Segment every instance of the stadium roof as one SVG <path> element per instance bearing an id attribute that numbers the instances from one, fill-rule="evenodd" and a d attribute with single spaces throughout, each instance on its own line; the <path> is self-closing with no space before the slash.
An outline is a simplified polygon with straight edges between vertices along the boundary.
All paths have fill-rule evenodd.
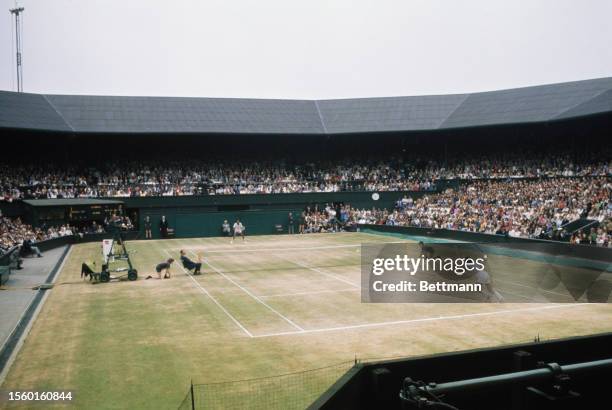
<path id="1" fill-rule="evenodd" d="M 244 134 L 335 134 L 431 130 L 493 125 L 546 122 L 612 112 L 612 77 L 606 78 L 479 93 L 447 95 L 326 100 L 291 100 L 212 98 L 140 97 L 21 94 L 0 90 L 0 128 L 42 130 L 81 133 L 221 133 Z"/>

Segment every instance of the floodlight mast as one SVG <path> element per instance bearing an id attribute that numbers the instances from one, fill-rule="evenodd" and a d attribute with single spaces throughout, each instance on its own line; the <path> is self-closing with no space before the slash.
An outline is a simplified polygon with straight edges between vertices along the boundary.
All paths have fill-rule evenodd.
<path id="1" fill-rule="evenodd" d="M 16 60 L 17 82 L 17 92 L 23 92 L 23 81 L 22 62 L 21 41 L 20 18 L 20 14 L 24 11 L 24 7 L 16 7 L 9 10 L 11 14 L 13 14 L 15 18 L 16 42 Z"/>

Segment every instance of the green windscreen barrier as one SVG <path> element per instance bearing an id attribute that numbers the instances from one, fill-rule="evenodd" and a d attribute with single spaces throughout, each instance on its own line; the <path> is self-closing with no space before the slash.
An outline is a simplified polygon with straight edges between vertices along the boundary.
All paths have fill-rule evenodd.
<path id="1" fill-rule="evenodd" d="M 202 214 L 177 214 L 175 217 L 175 227 L 177 236 L 184 237 L 198 237 L 221 236 L 222 232 L 221 227 L 224 220 L 228 220 L 231 226 L 238 217 L 246 228 L 246 235 L 252 235 L 271 234 L 276 233 L 276 225 L 282 225 L 283 231 L 287 231 L 288 215 L 289 210 L 275 211 L 255 211 L 219 212 L 213 212 Z M 294 215 L 299 215 L 300 209 L 292 210 Z M 297 216 L 293 219 L 296 225 L 298 220 Z"/>

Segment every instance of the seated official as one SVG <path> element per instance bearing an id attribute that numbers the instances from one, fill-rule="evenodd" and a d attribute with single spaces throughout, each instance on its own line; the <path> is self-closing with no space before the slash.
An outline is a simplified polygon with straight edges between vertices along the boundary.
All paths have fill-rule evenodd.
<path id="1" fill-rule="evenodd" d="M 202 264 L 200 260 L 200 257 L 198 257 L 198 262 L 195 262 L 190 259 L 186 256 L 186 252 L 184 250 L 180 250 L 180 257 L 183 267 L 188 270 L 192 270 L 194 271 L 194 275 L 200 275 L 201 273 L 200 271 Z"/>
<path id="2" fill-rule="evenodd" d="M 21 250 L 22 254 L 22 255 L 26 256 L 30 254 L 36 254 L 38 258 L 42 257 L 42 254 L 38 247 L 33 244 L 35 243 L 33 239 L 25 239 L 22 244 Z"/>

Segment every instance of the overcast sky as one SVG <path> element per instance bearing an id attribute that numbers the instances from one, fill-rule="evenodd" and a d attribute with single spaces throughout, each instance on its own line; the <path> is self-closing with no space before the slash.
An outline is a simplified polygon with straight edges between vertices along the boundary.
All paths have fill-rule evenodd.
<path id="1" fill-rule="evenodd" d="M 462 93 L 612 76 L 612 0 L 445 0 L 168 0 L 22 0 L 24 24 L 24 92 L 72 94 L 237 97 L 318 99 L 334 98 Z M 15 90 L 12 24 L 8 9 L 14 6 L 14 0 L 0 0 L 3 16 L 0 20 L 0 90 Z"/>

